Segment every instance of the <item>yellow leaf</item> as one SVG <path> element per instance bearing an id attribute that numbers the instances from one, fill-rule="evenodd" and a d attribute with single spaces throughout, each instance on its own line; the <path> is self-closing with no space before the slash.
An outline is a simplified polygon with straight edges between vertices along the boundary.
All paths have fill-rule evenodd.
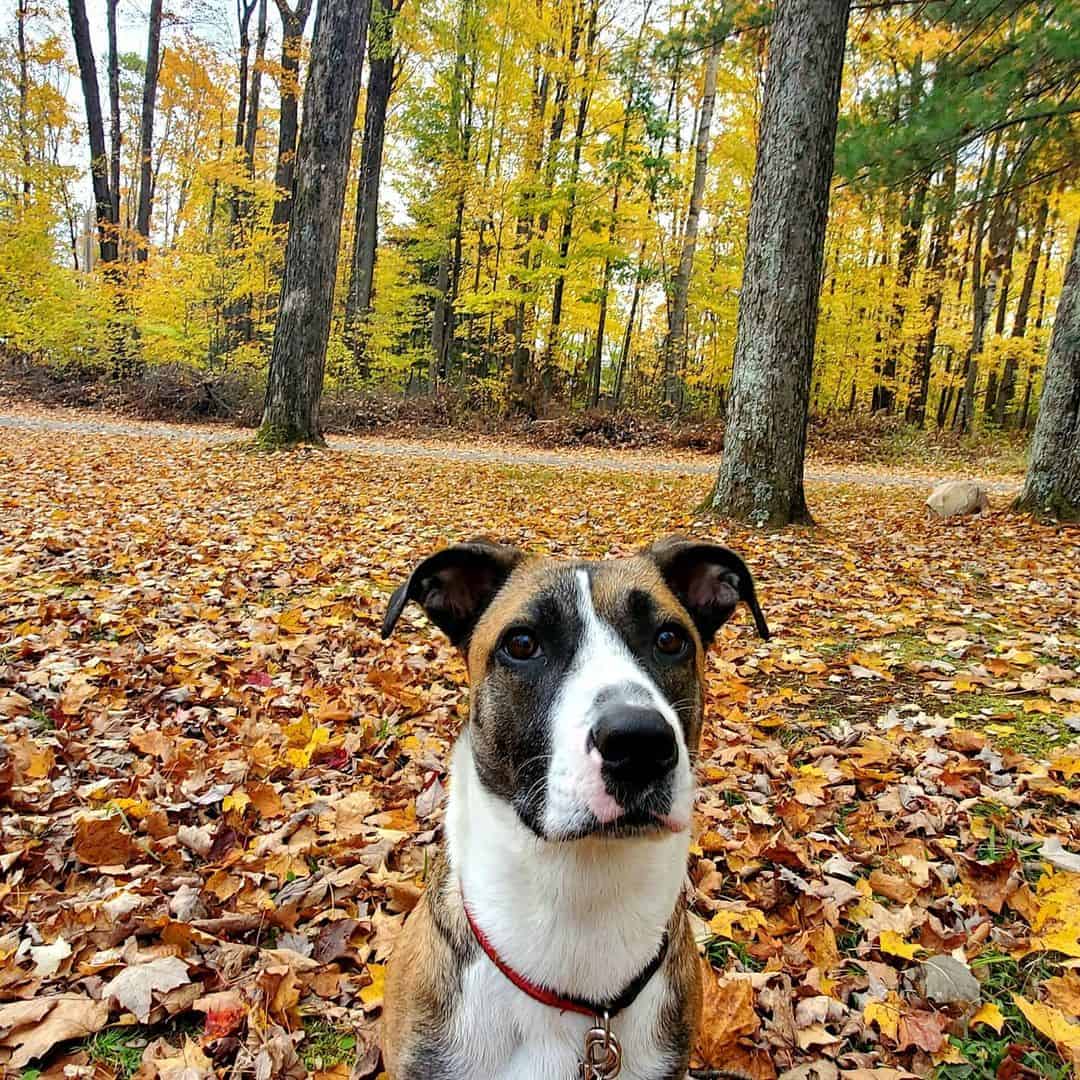
<path id="1" fill-rule="evenodd" d="M 133 819 L 140 820 L 152 812 L 152 807 L 147 801 L 128 798 L 118 798 L 110 800 L 107 804 L 107 808 L 114 809 Z"/>
<path id="2" fill-rule="evenodd" d="M 1080 774 L 1080 755 L 1066 755 L 1053 759 L 1050 764 L 1049 768 L 1053 771 L 1061 773 L 1067 780 L 1074 776 Z"/>
<path id="3" fill-rule="evenodd" d="M 894 931 L 886 930 L 881 933 L 879 940 L 879 948 L 881 952 L 906 959 L 912 959 L 921 950 L 920 946 L 906 943 L 900 935 Z"/>
<path id="4" fill-rule="evenodd" d="M 368 1007 L 374 1007 L 382 1004 L 384 992 L 385 976 L 385 965 L 379 964 L 368 964 L 366 970 L 372 981 L 369 985 L 361 989 L 359 993 L 362 1003 Z"/>
<path id="5" fill-rule="evenodd" d="M 223 798 L 222 807 L 224 813 L 234 809 L 242 814 L 251 801 L 250 796 L 244 791 L 239 789 L 227 795 Z"/>
<path id="6" fill-rule="evenodd" d="M 1000 1034 L 1005 1021 L 1005 1017 L 996 1003 L 992 1002 L 982 1004 L 971 1020 L 971 1024 L 984 1024 L 993 1028 L 996 1033 Z"/>
<path id="7" fill-rule="evenodd" d="M 1036 1002 L 1030 1002 L 1014 992 L 1012 996 L 1016 1005 L 1032 1025 L 1042 1034 L 1060 1047 L 1067 1048 L 1072 1055 L 1080 1055 L 1080 1024 L 1073 1023 L 1058 1009 Z"/>
<path id="8" fill-rule="evenodd" d="M 721 910 L 716 913 L 709 924 L 709 928 L 716 936 L 727 939 L 733 938 L 733 932 L 736 925 L 750 932 L 766 925 L 766 921 L 761 912 L 754 910 Z"/>
<path id="9" fill-rule="evenodd" d="M 896 991 L 891 991 L 883 1001 L 869 1001 L 863 1010 L 863 1018 L 866 1024 L 876 1023 L 882 1035 L 887 1037 L 895 1042 L 897 1038 L 897 1033 L 901 1010 L 901 1001 Z"/>

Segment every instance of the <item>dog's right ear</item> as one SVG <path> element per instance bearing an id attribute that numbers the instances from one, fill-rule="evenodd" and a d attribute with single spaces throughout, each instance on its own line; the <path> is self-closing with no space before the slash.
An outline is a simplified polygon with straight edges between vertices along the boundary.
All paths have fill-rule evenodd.
<path id="1" fill-rule="evenodd" d="M 391 634 L 406 604 L 412 600 L 417 601 L 431 620 L 458 646 L 466 641 L 481 615 L 517 565 L 523 560 L 524 554 L 516 548 L 478 538 L 440 550 L 418 565 L 407 580 L 391 596 L 382 627 L 382 636 L 386 639 Z"/>

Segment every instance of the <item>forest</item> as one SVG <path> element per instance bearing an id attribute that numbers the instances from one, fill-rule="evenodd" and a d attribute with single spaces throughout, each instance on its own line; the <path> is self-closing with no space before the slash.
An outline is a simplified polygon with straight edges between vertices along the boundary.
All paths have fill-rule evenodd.
<path id="1" fill-rule="evenodd" d="M 375 0 L 357 5 L 356 57 L 335 74 L 337 123 L 346 129 L 348 160 L 335 248 L 317 305 L 329 302 L 326 388 L 394 398 L 450 395 L 471 413 L 541 417 L 584 409 L 723 418 L 730 390 L 772 7 L 743 0 L 700 6 L 669 0 Z M 161 368 L 192 373 L 210 388 L 236 378 L 263 386 L 281 299 L 303 106 L 316 21 L 312 0 L 162 2 L 12 0 L 4 17 L 0 91 L 0 341 L 5 358 L 124 381 Z M 814 414 L 886 414 L 937 429 L 1030 429 L 1036 416 L 1050 334 L 1078 216 L 1080 9 L 1073 0 L 925 0 L 853 4 L 847 30 L 810 397 Z"/>

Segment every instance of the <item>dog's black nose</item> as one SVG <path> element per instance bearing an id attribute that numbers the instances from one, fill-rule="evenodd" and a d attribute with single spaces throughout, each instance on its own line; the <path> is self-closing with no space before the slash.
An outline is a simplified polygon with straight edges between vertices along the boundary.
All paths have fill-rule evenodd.
<path id="1" fill-rule="evenodd" d="M 659 711 L 647 707 L 613 703 L 604 707 L 590 733 L 590 745 L 595 747 L 603 758 L 604 775 L 617 783 L 643 787 L 665 776 L 675 766 L 678 756 L 678 747 L 673 727 Z"/>

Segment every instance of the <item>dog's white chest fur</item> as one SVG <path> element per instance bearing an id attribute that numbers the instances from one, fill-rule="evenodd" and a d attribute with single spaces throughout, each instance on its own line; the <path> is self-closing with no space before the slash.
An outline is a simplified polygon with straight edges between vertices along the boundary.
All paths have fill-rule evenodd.
<path id="1" fill-rule="evenodd" d="M 585 1033 L 592 1023 L 585 1016 L 561 1012 L 530 999 L 507 980 L 486 957 L 480 957 L 464 973 L 462 995 L 452 1022 L 455 1066 L 452 1076 L 470 1080 L 577 1080 Z M 623 1066 L 619 1079 L 651 1080 L 668 1075 L 673 1065 L 668 1055 L 659 1050 L 656 1035 L 657 1022 L 666 991 L 658 976 L 631 1007 L 612 1021 L 612 1029 L 623 1049 Z"/>
<path id="2" fill-rule="evenodd" d="M 682 890 L 689 839 L 687 833 L 605 841 L 589 840 L 557 844 L 537 840 L 507 804 L 487 793 L 477 777 L 466 735 L 457 745 L 446 824 L 448 859 L 472 914 L 504 962 L 533 982 L 591 1000 L 603 1000 L 621 991 L 646 967 L 655 954 Z M 455 1077 L 491 1080 L 575 1080 L 590 1019 L 536 1002 L 510 982 L 482 952 L 462 972 L 462 993 L 454 1009 L 450 1039 Z M 611 1023 L 624 1051 L 621 1077 L 650 1080 L 669 1075 L 673 1063 L 663 1048 L 661 1017 L 670 990 L 663 966 L 650 980 L 634 1003 Z"/>

